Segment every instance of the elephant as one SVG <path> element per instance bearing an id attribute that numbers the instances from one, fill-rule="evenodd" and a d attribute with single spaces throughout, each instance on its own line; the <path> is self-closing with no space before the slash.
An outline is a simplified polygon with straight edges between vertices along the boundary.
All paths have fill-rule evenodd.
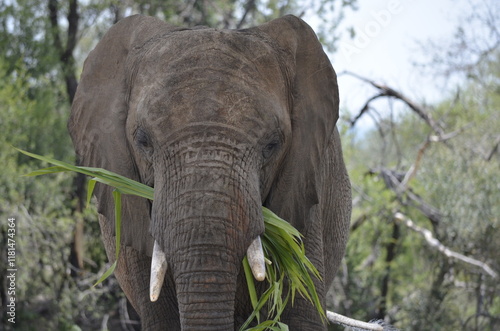
<path id="1" fill-rule="evenodd" d="M 104 168 L 154 188 L 154 201 L 130 195 L 123 197 L 120 252 L 114 274 L 127 298 L 140 317 L 142 330 L 237 330 L 252 312 L 242 262 L 250 247 L 255 247 L 258 257 L 260 236 L 264 233 L 263 205 L 291 224 L 302 233 L 306 255 L 323 277 L 314 284 L 322 303 L 344 256 L 348 236 L 351 210 L 351 187 L 342 154 L 339 131 L 336 126 L 339 115 L 339 98 L 336 74 L 315 33 L 302 19 L 289 15 L 252 28 L 235 30 L 202 27 L 188 28 L 173 26 L 153 17 L 134 15 L 121 20 L 111 27 L 85 61 L 68 123 L 68 127 L 80 165 Z M 98 183 L 94 191 L 104 246 L 110 261 L 115 262 L 115 213 L 111 188 Z M 281 318 L 292 330 L 326 330 L 327 326 L 313 305 L 298 295 L 293 305 L 287 307 Z"/>

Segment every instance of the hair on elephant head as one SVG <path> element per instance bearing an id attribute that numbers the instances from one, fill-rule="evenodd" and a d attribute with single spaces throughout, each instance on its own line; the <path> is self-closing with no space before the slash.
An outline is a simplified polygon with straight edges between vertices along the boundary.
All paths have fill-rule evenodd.
<path id="1" fill-rule="evenodd" d="M 147 330 L 233 330 L 244 322 L 252 310 L 240 264 L 248 248 L 257 246 L 264 227 L 261 206 L 265 206 L 288 221 L 304 234 L 307 254 L 324 278 L 315 285 L 322 301 L 343 256 L 348 235 L 351 201 L 350 185 L 342 157 L 339 134 L 335 126 L 338 118 L 338 91 L 335 73 L 316 36 L 308 25 L 296 17 L 288 16 L 245 30 L 188 29 L 171 26 L 157 19 L 143 16 L 131 16 L 114 25 L 87 58 L 71 112 L 69 128 L 81 165 L 107 169 L 154 187 L 154 201 L 128 196 L 124 200 L 122 210 L 122 247 L 115 275 L 128 298 L 141 317 L 142 329 Z M 110 187 L 98 186 L 95 191 L 104 243 L 109 258 L 114 260 L 114 209 Z M 282 317 L 292 330 L 326 330 L 314 308 L 301 298 Z"/>

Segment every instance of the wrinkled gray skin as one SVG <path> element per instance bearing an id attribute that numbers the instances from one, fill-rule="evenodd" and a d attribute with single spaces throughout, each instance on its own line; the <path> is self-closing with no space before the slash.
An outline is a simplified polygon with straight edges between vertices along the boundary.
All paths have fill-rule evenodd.
<path id="1" fill-rule="evenodd" d="M 295 17 L 288 16 L 254 28 L 243 30 L 187 29 L 174 27 L 151 17 L 133 16 L 121 21 L 111 28 L 86 61 L 71 113 L 69 129 L 82 165 L 105 168 L 154 187 L 155 202 L 129 196 L 124 199 L 121 252 L 115 275 L 128 298 L 141 317 L 142 330 L 234 330 L 244 322 L 251 311 L 241 262 L 250 243 L 265 230 L 260 206 L 265 205 L 304 233 L 307 255 L 323 275 L 323 281 L 315 283 L 322 302 L 344 254 L 348 233 L 351 204 L 350 184 L 343 161 L 338 131 L 335 126 L 338 116 L 338 91 L 335 73 L 316 36 L 307 24 Z M 99 185 L 95 191 L 105 248 L 111 261 L 115 257 L 114 212 L 111 189 Z M 326 330 L 313 306 L 299 297 L 283 318 L 292 330 Z M 149 300 L 149 284 L 152 249 L 155 239 L 166 255 L 168 269 L 158 302 Z"/>

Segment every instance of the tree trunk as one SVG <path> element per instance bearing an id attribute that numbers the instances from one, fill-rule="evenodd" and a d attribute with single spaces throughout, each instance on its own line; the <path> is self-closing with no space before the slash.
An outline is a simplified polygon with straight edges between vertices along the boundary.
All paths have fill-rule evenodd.
<path id="1" fill-rule="evenodd" d="M 54 47 L 59 56 L 62 74 L 64 78 L 68 98 L 70 105 L 72 105 L 78 84 L 76 76 L 75 59 L 73 53 L 78 40 L 78 26 L 79 22 L 78 5 L 77 0 L 69 0 L 69 11 L 67 17 L 68 25 L 66 45 L 64 47 L 60 37 L 59 16 L 59 4 L 57 0 L 48 0 L 49 19 L 51 26 L 50 32 L 52 37 Z M 83 268 L 83 234 L 84 232 L 83 221 L 79 215 L 83 210 L 85 195 L 85 175 L 81 174 L 77 174 L 73 182 L 74 192 L 73 190 L 72 197 L 77 199 L 77 204 L 73 213 L 76 219 L 75 229 L 72 243 L 71 244 L 71 251 L 69 259 L 71 266 L 71 276 L 76 277 L 79 270 Z"/>
<path id="2" fill-rule="evenodd" d="M 384 320 L 387 312 L 387 297 L 389 293 L 389 289 L 391 269 L 391 265 L 396 256 L 396 250 L 397 246 L 400 236 L 400 228 L 398 223 L 393 222 L 393 230 L 390 242 L 386 246 L 386 250 L 387 250 L 385 262 L 386 262 L 386 269 L 385 274 L 382 280 L 381 289 L 381 297 L 380 302 L 377 309 L 376 315 L 376 319 Z"/>

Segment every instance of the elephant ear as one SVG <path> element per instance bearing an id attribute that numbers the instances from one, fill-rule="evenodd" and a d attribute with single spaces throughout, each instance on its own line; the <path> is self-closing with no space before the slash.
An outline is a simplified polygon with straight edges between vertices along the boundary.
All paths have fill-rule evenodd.
<path id="1" fill-rule="evenodd" d="M 270 191 L 266 203 L 275 212 L 301 230 L 312 206 L 318 203 L 318 189 L 321 184 L 316 182 L 317 175 L 322 164 L 326 149 L 331 140 L 335 130 L 335 125 L 339 116 L 338 109 L 339 100 L 338 89 L 335 72 L 316 35 L 309 25 L 299 18 L 292 16 L 285 16 L 256 28 L 269 36 L 279 48 L 278 53 L 284 54 L 287 74 L 290 80 L 291 105 L 292 139 L 289 151 L 283 162 L 283 169 Z"/>
<path id="2" fill-rule="evenodd" d="M 158 34 L 164 34 L 176 29 L 155 18 L 136 15 L 121 20 L 111 28 L 86 59 L 78 88 L 72 107 L 68 127 L 81 165 L 107 169 L 137 181 L 141 180 L 132 150 L 129 147 L 125 129 L 128 113 L 129 80 L 134 62 L 144 45 Z M 149 233 L 150 203 L 146 199 L 123 195 L 122 218 L 122 244 L 130 246 L 151 256 L 153 241 Z M 105 238 L 111 239 L 114 234 L 114 208 L 111 188 L 103 185 L 97 185 L 94 192 L 97 198 L 102 230 Z"/>

